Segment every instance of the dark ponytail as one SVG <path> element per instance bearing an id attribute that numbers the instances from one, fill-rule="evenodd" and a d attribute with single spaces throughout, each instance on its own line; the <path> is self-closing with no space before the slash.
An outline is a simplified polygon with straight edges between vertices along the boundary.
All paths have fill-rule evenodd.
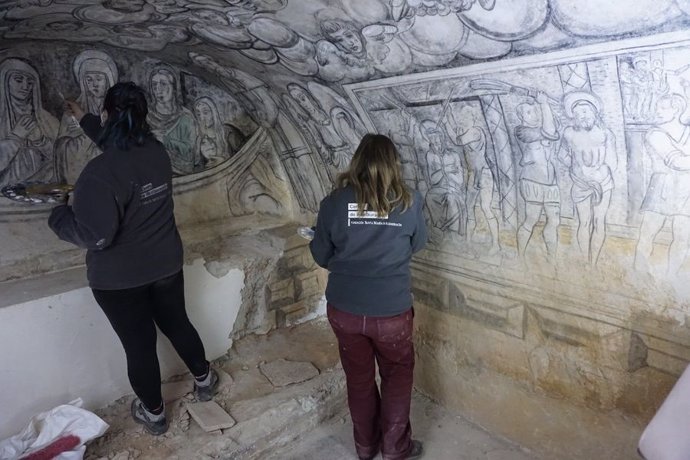
<path id="1" fill-rule="evenodd" d="M 104 101 L 103 108 L 107 113 L 108 118 L 97 144 L 102 148 L 112 143 L 122 150 L 129 150 L 132 145 L 142 145 L 151 134 L 150 128 L 146 120 L 148 109 L 145 93 L 139 86 L 132 82 L 114 84 L 108 91 Z"/>

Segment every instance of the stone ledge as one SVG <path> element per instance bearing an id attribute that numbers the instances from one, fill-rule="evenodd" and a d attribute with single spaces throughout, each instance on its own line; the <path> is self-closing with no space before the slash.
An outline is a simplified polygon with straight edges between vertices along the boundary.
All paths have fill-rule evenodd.
<path id="1" fill-rule="evenodd" d="M 294 245 L 290 236 L 296 233 L 297 224 L 287 224 L 279 219 L 268 219 L 263 216 L 251 216 L 247 219 L 238 219 L 233 222 L 224 221 L 180 227 L 185 249 L 185 265 L 190 264 L 199 259 L 204 259 L 206 268 L 213 276 L 221 277 L 233 268 L 244 269 L 248 261 L 267 257 L 280 257 L 288 244 Z M 85 265 L 81 265 L 60 270 L 42 274 L 31 277 L 0 282 L 0 308 L 11 306 L 88 287 Z M 253 230 L 247 231 L 247 226 Z"/>
<path id="2" fill-rule="evenodd" d="M 0 290 L 2 290 L 2 296 L 0 296 L 0 308 L 11 306 L 42 298 L 60 294 L 70 291 L 87 287 L 86 272 L 86 267 L 83 266 L 57 272 L 46 274 L 39 277 L 0 283 Z"/>

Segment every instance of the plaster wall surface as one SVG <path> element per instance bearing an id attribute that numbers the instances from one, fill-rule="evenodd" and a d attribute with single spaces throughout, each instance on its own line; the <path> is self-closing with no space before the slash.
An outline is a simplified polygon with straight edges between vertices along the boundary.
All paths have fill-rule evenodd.
<path id="1" fill-rule="evenodd" d="M 564 447 L 569 433 L 587 434 L 586 416 L 555 403 L 560 400 L 604 414 L 619 411 L 622 424 L 633 426 L 648 421 L 690 359 L 690 341 L 687 245 L 687 170 L 661 152 L 687 160 L 687 82 L 685 74 L 687 31 L 563 50 L 545 54 L 344 85 L 368 128 L 399 138 L 404 165 L 410 163 L 408 180 L 423 192 L 431 238 L 429 246 L 413 263 L 413 288 L 418 308 L 432 310 L 420 327 L 420 385 L 431 395 L 477 412 L 489 426 L 504 427 L 531 449 L 544 443 L 531 435 L 554 425 L 548 418 L 564 423 L 550 454 L 589 458 L 595 454 Z M 545 417 L 531 417 L 520 400 L 522 389 L 554 399 L 535 411 Z M 611 423 L 600 443 L 601 452 L 608 452 L 606 441 L 629 448 L 636 442 Z M 668 70 L 655 86 L 649 73 L 648 86 L 627 78 L 628 66 L 638 78 L 648 62 Z M 494 414 L 512 412 L 516 417 L 506 424 Z"/>
<path id="2" fill-rule="evenodd" d="M 43 297 L 38 294 L 42 284 L 51 284 L 50 275 L 25 287 L 34 292 L 36 299 L 0 308 L 0 389 L 0 439 L 16 433 L 25 426 L 31 416 L 79 397 L 83 399 L 87 408 L 99 408 L 132 391 L 128 381 L 124 353 L 117 337 L 94 299 L 90 289 L 82 287 Z M 198 330 L 205 347 L 207 359 L 212 360 L 226 353 L 232 344 L 230 335 L 242 302 L 241 292 L 244 285 L 244 272 L 240 269 L 230 269 L 222 276 L 214 276 L 206 269 L 202 260 L 198 259 L 184 267 L 188 316 Z M 158 346 L 162 378 L 188 372 L 167 339 L 159 333 Z M 75 270 L 70 277 L 84 279 L 83 270 Z"/>
<path id="3" fill-rule="evenodd" d="M 251 147 L 224 161 L 193 165 L 176 179 L 179 221 L 191 231 L 209 236 L 225 226 L 250 228 L 301 218 L 307 224 L 337 175 L 347 164 L 359 137 L 367 130 L 389 135 L 400 149 L 405 183 L 421 192 L 432 241 L 413 263 L 415 301 L 419 309 L 419 385 L 426 393 L 474 413 L 477 419 L 529 446 L 544 443 L 535 434 L 550 426 L 553 439 L 564 440 L 561 451 L 590 458 L 629 454 L 636 428 L 648 420 L 690 358 L 690 266 L 686 258 L 690 236 L 690 131 L 687 112 L 690 99 L 690 6 L 686 0 L 591 1 L 549 0 L 388 1 L 380 0 L 250 0 L 202 5 L 197 2 L 119 1 L 84 6 L 50 1 L 0 2 L 1 65 L 6 77 L 18 74 L 41 79 L 31 104 L 48 112 L 39 119 L 48 135 L 63 116 L 57 89 L 45 77 L 54 74 L 70 95 L 80 93 L 82 78 L 71 71 L 82 52 L 108 54 L 122 77 L 147 85 L 162 78 L 150 61 L 172 66 L 179 85 L 177 113 L 189 129 L 210 117 L 189 118 L 203 92 L 234 99 L 249 119 Z M 231 333 L 261 332 L 309 316 L 326 279 L 311 263 L 306 249 L 279 232 L 246 243 L 258 257 L 243 266 L 246 274 L 242 308 Z M 80 254 L 59 243 L 33 234 L 40 217 L 1 202 L 0 235 L 9 242 L 0 253 L 1 280 L 77 265 Z M 563 448 L 588 438 L 590 424 L 615 411 L 630 420 L 608 423 L 589 451 Z M 186 148 L 186 153 L 211 157 L 213 134 Z M 218 239 L 197 249 L 202 254 L 229 251 L 228 243 Z M 56 53 L 34 53 L 45 39 L 65 42 Z M 59 156 L 56 137 L 52 147 L 43 141 L 44 154 Z M 556 443 L 545 445 L 545 452 L 560 459 Z M 266 253 L 262 243 L 284 239 Z M 267 193 L 254 202 L 256 183 Z M 3 144 L 1 154 L 16 151 Z M 12 93 L 2 86 L 0 96 Z"/>
<path id="4" fill-rule="evenodd" d="M 5 84 L 0 85 L 0 99 L 5 100 L 4 119 L 12 125 L 22 111 L 39 114 L 34 122 L 36 141 L 17 137 L 6 129 L 0 136 L 5 139 L 0 146 L 0 162 L 3 166 L 0 188 L 23 183 L 74 183 L 85 164 L 100 151 L 85 135 L 76 122 L 63 112 L 63 97 L 77 99 L 87 112 L 98 115 L 106 88 L 117 81 L 134 81 L 142 86 L 150 97 L 148 122 L 154 134 L 165 146 L 171 158 L 176 218 L 179 225 L 196 224 L 253 215 L 288 219 L 302 210 L 293 200 L 293 185 L 274 141 L 274 128 L 259 126 L 248 113 L 247 95 L 236 95 L 220 82 L 213 84 L 176 66 L 169 65 L 159 59 L 108 47 L 56 45 L 50 52 L 33 41 L 10 49 L 0 49 Z M 52 205 L 19 203 L 2 196 L 0 200 L 0 237 L 4 242 L 0 252 L 0 280 L 15 279 L 80 265 L 83 258 L 82 252 L 56 238 L 46 224 Z M 25 79 L 29 96 L 20 102 L 19 89 L 9 84 L 11 75 Z M 238 79 L 250 77 L 237 71 Z M 97 83 L 93 82 L 94 75 L 102 79 Z M 161 116 L 159 110 L 172 112 Z"/>

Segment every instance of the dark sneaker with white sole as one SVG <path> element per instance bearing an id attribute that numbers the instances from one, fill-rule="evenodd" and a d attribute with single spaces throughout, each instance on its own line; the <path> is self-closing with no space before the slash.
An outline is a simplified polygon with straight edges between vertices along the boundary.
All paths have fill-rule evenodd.
<path id="1" fill-rule="evenodd" d="M 139 398 L 135 398 L 132 402 L 131 407 L 131 414 L 135 421 L 136 422 L 142 424 L 147 432 L 157 436 L 166 433 L 168 429 L 168 422 L 164 413 L 157 415 L 150 413 L 144 406 Z"/>
<path id="2" fill-rule="evenodd" d="M 209 370 L 210 376 L 210 380 L 208 385 L 199 385 L 197 381 L 195 381 L 195 396 L 198 401 L 210 401 L 214 396 L 219 382 L 219 378 L 217 373 L 214 369 L 210 368 Z"/>

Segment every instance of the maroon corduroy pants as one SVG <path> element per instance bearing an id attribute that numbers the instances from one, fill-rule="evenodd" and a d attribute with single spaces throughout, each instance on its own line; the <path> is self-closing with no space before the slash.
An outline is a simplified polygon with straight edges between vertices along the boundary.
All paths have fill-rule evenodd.
<path id="1" fill-rule="evenodd" d="M 373 458 L 380 449 L 384 460 L 404 460 L 412 449 L 411 428 L 409 417 L 413 382 L 414 352 L 412 337 L 414 309 L 392 317 L 377 317 L 356 315 L 338 310 L 329 304 L 327 310 L 329 320 L 338 341 L 340 356 L 347 382 L 348 403 L 353 424 L 355 445 L 358 456 L 363 459 Z M 380 393 L 375 380 L 375 362 L 378 363 L 381 380 Z"/>

